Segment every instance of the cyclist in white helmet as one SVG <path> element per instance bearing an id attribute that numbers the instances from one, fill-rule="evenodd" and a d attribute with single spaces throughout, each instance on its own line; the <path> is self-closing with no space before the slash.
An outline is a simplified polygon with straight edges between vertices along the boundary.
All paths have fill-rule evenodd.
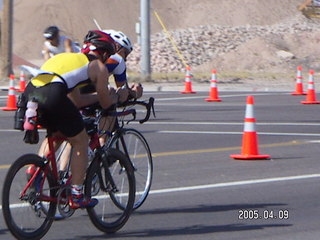
<path id="1" fill-rule="evenodd" d="M 108 69 L 109 73 L 113 74 L 116 85 L 118 87 L 128 86 L 126 70 L 126 61 L 127 57 L 131 52 L 133 50 L 131 42 L 129 38 L 122 32 L 114 30 L 101 30 L 110 35 L 116 43 L 116 54 L 112 55 L 106 62 L 106 66 Z M 133 84 L 129 89 L 130 96 L 133 98 L 141 98 L 143 91 L 141 84 Z"/>
<path id="2" fill-rule="evenodd" d="M 115 42 L 116 48 L 116 53 L 107 60 L 105 64 L 108 70 L 108 72 L 114 76 L 114 80 L 117 88 L 121 88 L 121 87 L 129 89 L 129 98 L 134 98 L 136 99 L 141 97 L 143 93 L 143 89 L 141 84 L 133 83 L 130 88 L 128 85 L 126 69 L 126 61 L 127 57 L 133 49 L 131 42 L 127 36 L 123 33 L 119 31 L 113 30 L 101 30 L 106 33 L 110 35 Z M 80 90 L 84 93 L 93 92 L 96 90 L 91 86 L 86 86 Z M 126 99 L 120 99 L 123 103 Z"/>

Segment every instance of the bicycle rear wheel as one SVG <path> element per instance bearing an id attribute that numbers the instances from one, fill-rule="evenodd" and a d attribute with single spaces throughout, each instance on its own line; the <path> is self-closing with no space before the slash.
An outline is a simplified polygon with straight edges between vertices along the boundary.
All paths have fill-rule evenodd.
<path id="1" fill-rule="evenodd" d="M 33 154 L 26 154 L 17 159 L 10 167 L 5 179 L 2 196 L 2 205 L 3 215 L 8 228 L 13 235 L 18 239 L 41 239 L 47 232 L 50 228 L 52 223 L 56 208 L 56 203 L 54 202 L 43 201 L 44 198 L 49 199 L 49 198 L 53 199 L 56 193 L 54 189 L 54 182 L 50 174 L 44 172 L 45 165 L 43 159 L 37 155 Z M 32 179 L 33 174 L 31 174 L 26 170 L 33 165 L 35 169 L 40 168 L 40 170 L 35 178 Z"/>
<path id="2" fill-rule="evenodd" d="M 88 196 L 94 195 L 100 202 L 93 208 L 88 208 L 87 211 L 92 223 L 101 231 L 108 233 L 113 233 L 122 228 L 129 218 L 133 209 L 135 194 L 135 183 L 134 172 L 132 166 L 124 154 L 115 149 L 102 150 L 103 154 L 97 154 L 90 166 L 87 174 L 85 186 L 85 194 Z M 113 199 L 117 199 L 117 202 L 121 202 L 124 207 L 121 209 L 114 204 Z"/>
<path id="3" fill-rule="evenodd" d="M 142 134 L 138 131 L 134 129 L 130 129 L 122 128 L 120 134 L 115 134 L 110 141 L 108 147 L 115 148 L 119 150 L 124 153 L 130 160 L 134 168 L 135 173 L 136 187 L 136 195 L 135 199 L 134 210 L 138 208 L 143 204 L 147 197 L 149 193 L 151 187 L 153 172 L 153 166 L 152 155 L 148 144 L 146 140 Z M 120 202 L 118 207 L 123 207 Z"/>

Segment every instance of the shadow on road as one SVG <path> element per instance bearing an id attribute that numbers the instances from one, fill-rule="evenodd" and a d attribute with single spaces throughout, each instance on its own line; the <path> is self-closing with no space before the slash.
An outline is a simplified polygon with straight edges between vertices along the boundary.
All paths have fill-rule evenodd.
<path id="1" fill-rule="evenodd" d="M 293 225 L 291 224 L 276 223 L 270 224 L 255 224 L 251 220 L 250 224 L 237 224 L 216 225 L 216 226 L 200 224 L 191 225 L 182 227 L 177 227 L 173 226 L 169 228 L 167 227 L 158 226 L 157 228 L 151 229 L 142 228 L 141 230 L 135 231 L 125 231 L 127 232 L 120 231 L 110 236 L 114 239 L 116 238 L 120 239 L 129 238 L 139 238 L 164 237 L 182 235 L 194 235 L 224 232 L 250 231 L 255 230 L 259 230 L 267 228 L 274 228 L 289 227 Z M 200 213 L 216 212 L 237 211 L 241 209 L 261 209 L 261 211 L 265 210 L 269 208 L 287 206 L 287 204 L 279 203 L 261 203 L 257 204 L 243 204 L 221 205 L 212 206 L 208 205 L 200 205 L 196 207 L 173 208 L 167 209 L 143 210 L 139 210 L 133 214 L 138 215 L 137 217 L 144 215 L 151 215 L 153 216 L 161 214 L 192 213 Z M 91 238 L 96 239 L 102 239 L 106 238 L 106 235 L 97 235 L 95 236 L 90 236 Z M 88 236 L 78 236 L 82 239 L 89 239 Z M 170 215 L 167 216 L 170 218 Z"/>

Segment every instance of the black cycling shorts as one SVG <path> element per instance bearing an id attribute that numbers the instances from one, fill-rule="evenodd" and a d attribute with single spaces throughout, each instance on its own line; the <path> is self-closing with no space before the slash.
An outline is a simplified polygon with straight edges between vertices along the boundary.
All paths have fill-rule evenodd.
<path id="1" fill-rule="evenodd" d="M 28 100 L 35 98 L 38 102 L 38 112 L 40 113 L 41 119 L 40 124 L 54 132 L 59 131 L 67 137 L 73 137 L 80 133 L 84 129 L 84 125 L 82 116 L 77 108 L 67 96 L 67 89 L 64 83 L 50 83 L 42 87 L 35 87 L 30 83 L 29 83 L 24 93 L 26 94 Z"/>

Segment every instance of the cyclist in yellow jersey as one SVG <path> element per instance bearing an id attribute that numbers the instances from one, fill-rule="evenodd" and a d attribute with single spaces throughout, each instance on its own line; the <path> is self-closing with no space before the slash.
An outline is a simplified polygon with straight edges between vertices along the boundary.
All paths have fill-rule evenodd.
<path id="1" fill-rule="evenodd" d="M 120 91 L 116 93 L 114 89 L 109 89 L 107 86 L 109 73 L 103 63 L 115 52 L 114 42 L 108 34 L 97 30 L 93 30 L 88 32 L 84 40 L 85 45 L 81 53 L 63 53 L 56 55 L 43 64 L 41 68 L 41 73 L 33 78 L 28 85 L 24 93 L 29 100 L 36 99 L 38 103 L 38 109 L 41 114 L 42 125 L 54 132 L 55 135 L 62 134 L 67 137 L 73 148 L 71 160 L 72 184 L 72 197 L 71 208 L 78 208 L 93 207 L 98 203 L 98 199 L 85 199 L 83 196 L 83 183 L 88 162 L 88 137 L 85 131 L 83 120 L 78 108 L 93 104 L 98 101 L 102 107 L 106 109 L 118 102 L 119 98 L 127 98 L 128 91 Z M 81 94 L 78 87 L 89 83 L 93 83 L 97 90 L 96 94 Z"/>
<path id="2" fill-rule="evenodd" d="M 120 91 L 124 88 L 128 89 L 129 94 L 128 99 L 120 99 L 120 102 L 123 102 L 129 99 L 134 98 L 140 98 L 143 93 L 143 88 L 141 84 L 133 84 L 130 88 L 127 81 L 126 64 L 126 59 L 127 57 L 133 49 L 130 39 L 123 33 L 119 31 L 113 30 L 102 30 L 104 33 L 109 34 L 111 38 L 115 41 L 116 53 L 108 58 L 105 65 L 110 75 L 113 75 L 116 86 L 118 91 Z M 63 173 L 68 167 L 69 157 L 71 153 L 71 147 L 68 143 L 64 148 L 62 155 L 60 155 L 60 159 L 59 172 Z M 114 126 L 115 121 L 115 117 L 109 116 L 102 119 L 100 129 L 111 132 Z M 96 91 L 92 84 L 89 84 L 79 89 L 81 93 L 92 93 Z M 107 139 L 107 134 L 105 134 L 100 137 L 100 144 L 104 145 Z M 42 147 L 39 152 L 40 156 L 44 151 Z M 96 105 L 91 107 L 93 109 Z"/>
<path id="3" fill-rule="evenodd" d="M 89 59 L 85 54 L 66 53 L 62 53 L 57 55 L 53 58 L 51 58 L 42 65 L 41 69 L 43 72 L 39 75 L 35 77 L 31 80 L 33 86 L 37 87 L 41 87 L 49 83 L 65 83 L 67 88 L 68 93 L 73 90 L 73 89 L 81 84 L 87 84 L 91 82 L 88 75 Z"/>

